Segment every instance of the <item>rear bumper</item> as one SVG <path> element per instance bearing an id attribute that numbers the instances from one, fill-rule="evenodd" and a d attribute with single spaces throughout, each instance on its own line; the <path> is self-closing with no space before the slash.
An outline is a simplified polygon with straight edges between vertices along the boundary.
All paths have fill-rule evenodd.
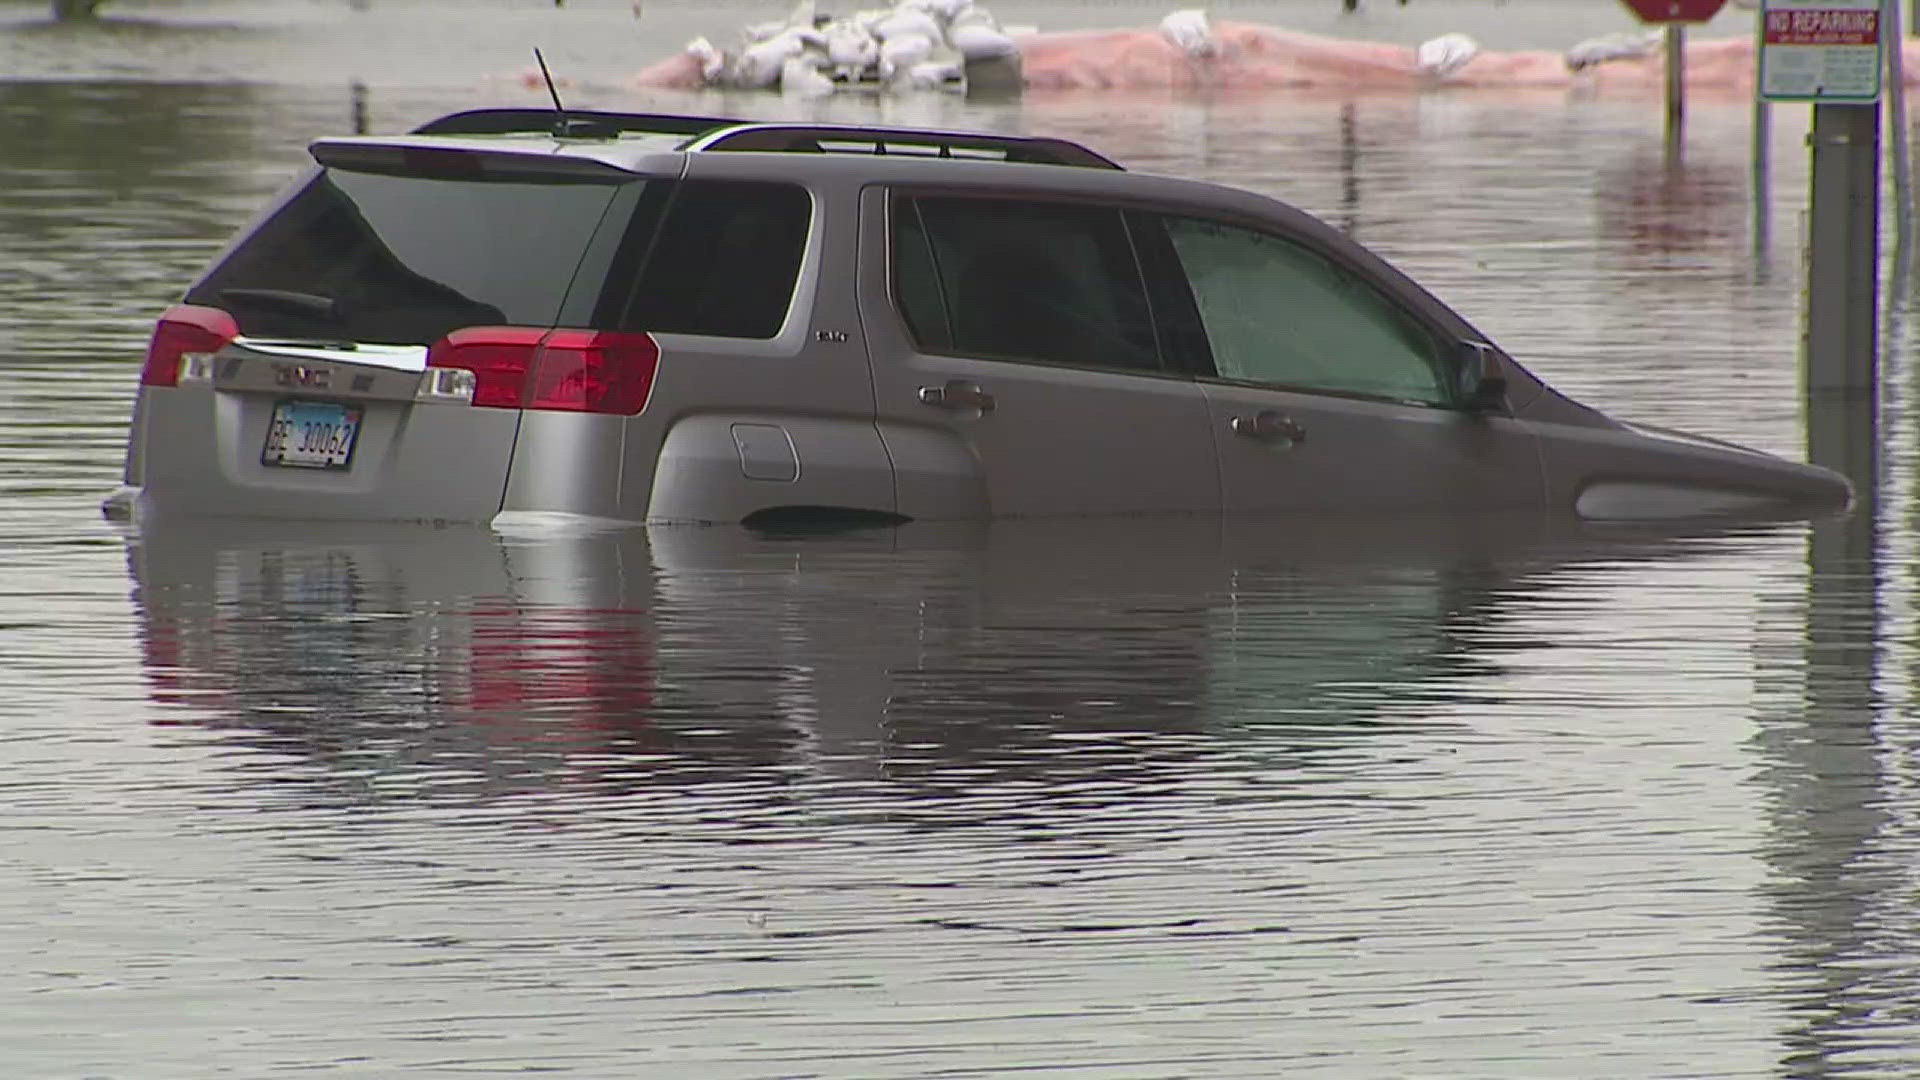
<path id="1" fill-rule="evenodd" d="M 364 414 L 350 466 L 343 470 L 287 468 L 263 464 L 261 457 L 275 398 L 269 395 L 144 386 L 132 455 L 140 462 L 138 481 L 108 497 L 107 513 L 215 516 L 280 519 L 486 523 L 500 510 L 518 422 L 517 411 L 379 401 L 360 402 Z"/>

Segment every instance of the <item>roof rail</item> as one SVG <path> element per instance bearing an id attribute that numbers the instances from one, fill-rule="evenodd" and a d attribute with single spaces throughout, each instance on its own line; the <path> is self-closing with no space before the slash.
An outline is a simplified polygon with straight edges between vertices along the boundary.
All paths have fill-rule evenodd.
<path id="1" fill-rule="evenodd" d="M 465 111 L 443 116 L 413 129 L 414 134 L 447 135 L 480 135 L 526 133 L 555 134 L 565 123 L 567 132 L 593 137 L 614 137 L 621 133 L 646 133 L 691 136 L 745 123 L 739 119 L 662 114 L 623 113 L 573 109 L 557 112 L 551 109 L 521 108 L 490 108 Z"/>
<path id="2" fill-rule="evenodd" d="M 490 108 L 459 112 L 431 120 L 411 132 L 426 135 L 483 135 L 534 133 L 586 138 L 614 138 L 623 133 L 677 135 L 689 138 L 679 148 L 686 151 L 727 150 L 824 153 L 915 154 L 946 158 L 974 158 L 1119 170 L 1122 166 L 1083 145 L 1059 138 L 850 125 L 744 121 L 739 119 L 680 115 L 527 108 Z"/>
<path id="3" fill-rule="evenodd" d="M 1121 165 L 1079 144 L 1064 139 L 977 133 L 946 132 L 851 125 L 737 122 L 732 125 L 700 133 L 680 148 L 687 151 L 714 150 L 865 153 L 879 155 L 894 153 L 951 158 L 974 158 L 1119 170 Z"/>

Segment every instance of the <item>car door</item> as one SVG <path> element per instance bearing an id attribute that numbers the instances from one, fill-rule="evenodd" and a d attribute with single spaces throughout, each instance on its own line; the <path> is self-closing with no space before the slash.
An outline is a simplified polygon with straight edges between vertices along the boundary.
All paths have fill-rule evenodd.
<path id="1" fill-rule="evenodd" d="M 1108 206 L 1046 198 L 890 190 L 876 185 L 863 195 L 859 293 L 880 431 L 894 465 L 898 512 L 913 518 L 1214 511 L 1219 498 L 1206 401 L 1195 383 L 1165 359 L 1123 212 Z"/>
<path id="2" fill-rule="evenodd" d="M 1499 410 L 1469 407 L 1462 385 L 1460 340 L 1417 310 L 1359 260 L 1347 259 L 1314 238 L 1198 216 L 1136 214 L 1133 229 L 1156 282 L 1168 279 L 1161 304 L 1194 369 L 1207 404 L 1226 510 L 1256 511 L 1312 509 L 1347 511 L 1520 508 L 1544 505 L 1539 452 L 1526 425 Z"/>

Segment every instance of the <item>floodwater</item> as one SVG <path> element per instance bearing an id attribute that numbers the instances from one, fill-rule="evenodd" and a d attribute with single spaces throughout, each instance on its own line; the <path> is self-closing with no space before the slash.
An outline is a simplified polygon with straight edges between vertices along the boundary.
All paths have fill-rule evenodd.
<path id="1" fill-rule="evenodd" d="M 1798 393 L 1805 108 L 1777 108 L 1764 199 L 1751 178 L 1746 102 L 1693 100 L 1682 159 L 1666 161 L 1657 100 L 1572 94 L 1035 95 L 1016 103 L 637 96 L 620 79 L 698 33 L 721 34 L 778 6 L 617 1 L 122 2 L 97 26 L 50 26 L 37 2 L 0 5 L 0 1073 L 26 1078 L 553 1073 L 597 1077 L 1901 1077 L 1920 1066 L 1920 717 L 1915 695 L 1912 362 L 1903 282 L 1885 307 L 1882 413 L 1804 407 Z M 1655 533 L 1506 520 L 1028 523 L 779 537 L 724 528 L 568 535 L 183 523 L 140 533 L 101 520 L 151 319 L 301 160 L 306 140 L 358 126 L 396 132 L 451 108 L 543 101 L 514 77 L 540 44 L 576 104 L 980 126 L 1079 137 L 1133 167 L 1230 181 L 1286 197 L 1376 245 L 1556 384 L 1602 409 L 1845 466 L 1864 494 L 1849 518 Z M 1216 15 L 1406 42 L 1461 29 L 1498 48 L 1552 48 L 1631 26 L 1613 0 L 1414 0 L 1341 17 L 1333 0 L 1216 7 Z M 1054 28 L 1152 23 L 1158 7 L 1025 3 L 1001 15 Z M 1704 33 L 1743 33 L 1750 15 L 1730 11 Z"/>

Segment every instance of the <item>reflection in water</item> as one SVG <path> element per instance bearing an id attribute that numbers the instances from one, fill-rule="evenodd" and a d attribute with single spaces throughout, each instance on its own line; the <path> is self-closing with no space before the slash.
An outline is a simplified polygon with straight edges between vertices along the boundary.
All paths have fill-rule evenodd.
<path id="1" fill-rule="evenodd" d="M 1629 257 L 1643 287 L 1658 288 L 1667 278 L 1652 272 L 1663 269 L 1694 269 L 1727 264 L 1725 253 L 1733 251 L 1747 224 L 1745 178 L 1738 165 L 1697 153 L 1685 161 L 1668 160 L 1647 146 L 1602 167 L 1596 187 L 1599 213 L 1599 236 L 1615 244 Z"/>
<path id="2" fill-rule="evenodd" d="M 482 530 L 151 523 L 125 538 L 151 707 L 109 729 L 153 740 L 158 767 L 195 770 L 156 825 L 177 831 L 127 887 L 170 926 L 219 900 L 223 938 L 122 950 L 196 999 L 243 1002 L 253 1030 L 302 1039 L 303 1062 L 438 1060 L 450 1069 L 577 1062 L 591 1075 L 790 1075 L 796 1062 L 893 1061 L 885 1076 L 1050 1067 L 1142 1075 L 1558 1075 L 1571 1037 L 1594 1044 L 1605 1076 L 1681 1075 L 1708 1043 L 1738 1062 L 1771 1053 L 1767 1019 L 1703 1003 L 1767 993 L 1772 944 L 1750 925 L 1746 854 L 1764 841 L 1725 743 L 1745 718 L 1723 681 L 1745 679 L 1737 602 L 1800 526 L 1667 536 L 1522 517 L 1018 522 L 812 536 L 758 536 L 733 528 L 496 535 Z M 81 937 L 25 976 L 101 964 Z M 88 933 L 126 917 L 90 915 Z"/>
<path id="3" fill-rule="evenodd" d="M 1766 858 L 1777 876 L 1766 888 L 1786 942 L 1779 966 L 1795 986 L 1783 1039 L 1781 1074 L 1792 1077 L 1880 1075 L 1896 1063 L 1916 1064 L 1912 1017 L 1883 1011 L 1890 1001 L 1909 1000 L 1919 987 L 1911 979 L 1912 947 L 1898 942 L 1911 935 L 1913 918 L 1905 873 L 1885 862 L 1885 831 L 1891 821 L 1879 728 L 1886 714 L 1876 686 L 1881 577 L 1875 550 L 1877 535 L 1869 505 L 1863 514 L 1817 526 L 1809 540 L 1810 590 L 1804 615 L 1801 700 L 1783 702 L 1777 715 L 1762 715 L 1756 741 L 1764 762 L 1772 828 Z"/>
<path id="4" fill-rule="evenodd" d="M 1771 103 L 1756 94 L 1750 123 L 1749 174 L 1749 215 L 1752 258 L 1757 279 L 1764 280 L 1771 270 L 1770 261 L 1772 201 L 1772 180 L 1771 149 L 1773 117 Z"/>
<path id="5" fill-rule="evenodd" d="M 1771 827 L 1766 857 L 1776 876 L 1765 889 L 1786 944 L 1779 968 L 1793 984 L 1782 1041 L 1780 1075 L 1797 1078 L 1907 1074 L 1920 1063 L 1920 1020 L 1891 1003 L 1910 1002 L 1919 991 L 1920 954 L 1909 872 L 1888 857 L 1898 822 L 1885 728 L 1894 715 L 1882 687 L 1888 583 L 1882 559 L 1881 507 L 1883 438 L 1878 394 L 1808 394 L 1809 459 L 1847 473 L 1857 492 L 1854 512 L 1842 519 L 1816 523 L 1809 535 L 1807 593 L 1802 614 L 1798 690 L 1763 715 L 1754 741 L 1761 754 Z"/>
<path id="6" fill-rule="evenodd" d="M 665 528 L 503 540 L 481 529 L 255 529 L 152 522 L 130 545 L 152 697 L 256 745 L 297 752 L 360 777 L 419 769 L 469 769 L 507 788 L 542 788 L 561 772 L 611 783 L 728 781 L 741 769 L 775 768 L 874 777 L 929 790 L 1003 773 L 1048 780 L 1109 774 L 1144 754 L 1181 754 L 1192 736 L 1248 738 L 1283 758 L 1409 721 L 1409 708 L 1496 668 L 1501 651 L 1526 645 L 1500 628 L 1506 598 L 1569 563 L 1667 556 L 1705 544 L 1524 518 L 1229 523 L 1190 519 L 1126 523 L 1045 522 L 920 526 L 811 538 L 760 537 L 742 530 Z"/>

